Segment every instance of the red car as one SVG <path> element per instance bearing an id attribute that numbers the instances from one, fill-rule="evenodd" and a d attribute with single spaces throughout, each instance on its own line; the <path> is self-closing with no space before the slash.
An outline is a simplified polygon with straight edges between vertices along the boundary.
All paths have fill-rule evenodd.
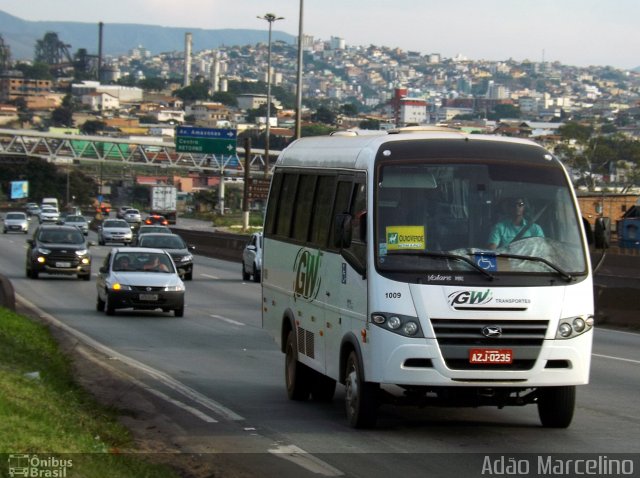
<path id="1" fill-rule="evenodd" d="M 167 219 L 164 216 L 160 215 L 152 214 L 154 215 L 149 215 L 143 222 L 147 225 L 151 225 L 156 224 L 165 225 L 165 226 L 169 224 Z"/>

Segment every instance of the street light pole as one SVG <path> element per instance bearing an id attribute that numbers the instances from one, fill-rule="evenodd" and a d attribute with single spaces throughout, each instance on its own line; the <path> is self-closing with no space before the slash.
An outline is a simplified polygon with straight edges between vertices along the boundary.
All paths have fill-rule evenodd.
<path id="1" fill-rule="evenodd" d="M 270 124 L 271 96 L 271 47 L 272 25 L 275 21 L 284 19 L 284 17 L 278 17 L 272 13 L 268 13 L 263 16 L 256 17 L 267 21 L 269 25 L 268 32 L 268 47 L 267 70 L 267 103 L 265 139 L 265 164 L 264 168 L 265 177 L 268 177 L 269 171 Z"/>
<path id="2" fill-rule="evenodd" d="M 295 137 L 298 140 L 301 136 L 301 124 L 302 92 L 302 81 L 303 59 L 303 14 L 304 0 L 300 0 L 299 13 L 298 49 L 297 81 L 296 98 Z"/>

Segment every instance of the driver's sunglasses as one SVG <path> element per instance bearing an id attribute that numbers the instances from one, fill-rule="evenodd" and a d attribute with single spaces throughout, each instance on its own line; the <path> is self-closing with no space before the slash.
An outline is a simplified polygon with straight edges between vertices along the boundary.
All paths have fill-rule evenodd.
<path id="1" fill-rule="evenodd" d="M 521 201 L 520 201 L 516 203 L 516 206 L 519 207 L 524 207 L 525 205 L 525 203 Z"/>

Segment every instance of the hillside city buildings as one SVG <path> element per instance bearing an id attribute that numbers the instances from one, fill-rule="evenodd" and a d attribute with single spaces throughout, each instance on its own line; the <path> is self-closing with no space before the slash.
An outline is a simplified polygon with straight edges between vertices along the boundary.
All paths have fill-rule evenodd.
<path id="1" fill-rule="evenodd" d="M 578 67 L 542 61 L 489 61 L 469 59 L 461 55 L 447 59 L 436 53 L 423 53 L 379 46 L 349 46 L 338 36 L 325 41 L 303 36 L 302 124 L 318 120 L 314 114 L 319 106 L 330 105 L 336 114 L 332 127 L 336 129 L 355 128 L 364 123 L 386 129 L 410 125 L 438 124 L 452 126 L 470 132 L 484 132 L 532 138 L 552 149 L 559 142 L 558 127 L 571 119 L 601 127 L 609 124 L 618 133 L 635 140 L 640 139 L 640 72 L 620 70 L 607 66 Z M 231 82 L 256 83 L 270 81 L 273 86 L 290 94 L 289 101 L 272 93 L 271 135 L 281 136 L 286 144 L 293 136 L 295 116 L 291 99 L 295 97 L 297 80 L 297 45 L 277 41 L 272 44 L 271 69 L 267 75 L 268 44 L 264 43 L 206 49 L 204 45 L 194 45 L 187 35 L 184 49 L 154 55 L 144 46 L 134 47 L 127 55 L 103 58 L 100 80 L 69 84 L 69 79 L 50 82 L 35 81 L 6 71 L 0 79 L 0 122 L 9 123 L 16 113 L 9 107 L 20 97 L 34 113 L 50 111 L 59 105 L 68 90 L 86 111 L 101 118 L 124 136 L 159 133 L 170 137 L 174 130 L 157 125 L 188 123 L 206 127 L 264 131 L 266 118 L 247 114 L 267 102 L 266 94 L 237 94 L 237 107 L 211 101 L 183 102 L 171 93 L 197 81 L 208 81 L 210 95 L 228 91 Z M 166 91 L 144 91 L 140 88 L 115 84 L 127 76 L 137 80 L 156 77 L 170 80 Z M 140 125 L 135 122 L 142 117 L 156 125 Z"/>

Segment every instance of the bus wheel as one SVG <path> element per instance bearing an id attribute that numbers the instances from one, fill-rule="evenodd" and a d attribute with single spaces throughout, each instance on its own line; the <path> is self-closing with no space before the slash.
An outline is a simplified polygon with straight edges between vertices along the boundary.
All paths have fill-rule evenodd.
<path id="1" fill-rule="evenodd" d="M 336 381 L 325 375 L 315 372 L 311 382 L 311 396 L 314 401 L 323 402 L 331 402 L 334 396 L 336 385 Z"/>
<path id="2" fill-rule="evenodd" d="M 379 386 L 380 385 L 364 381 L 363 376 L 362 369 L 356 353 L 352 351 L 347 361 L 345 375 L 345 402 L 347 419 L 350 425 L 355 428 L 366 428 L 375 426 L 377 417 L 377 408 L 378 404 L 377 397 Z"/>
<path id="3" fill-rule="evenodd" d="M 576 390 L 575 386 L 561 386 L 557 387 L 542 387 L 538 389 L 538 413 L 543 427 L 552 428 L 567 428 L 570 424 L 573 417 L 575 406 Z"/>
<path id="4" fill-rule="evenodd" d="M 308 399 L 311 391 L 311 371 L 308 367 L 297 360 L 297 349 L 295 331 L 291 330 L 287 338 L 285 360 L 285 378 L 288 397 L 292 400 L 303 401 Z"/>

